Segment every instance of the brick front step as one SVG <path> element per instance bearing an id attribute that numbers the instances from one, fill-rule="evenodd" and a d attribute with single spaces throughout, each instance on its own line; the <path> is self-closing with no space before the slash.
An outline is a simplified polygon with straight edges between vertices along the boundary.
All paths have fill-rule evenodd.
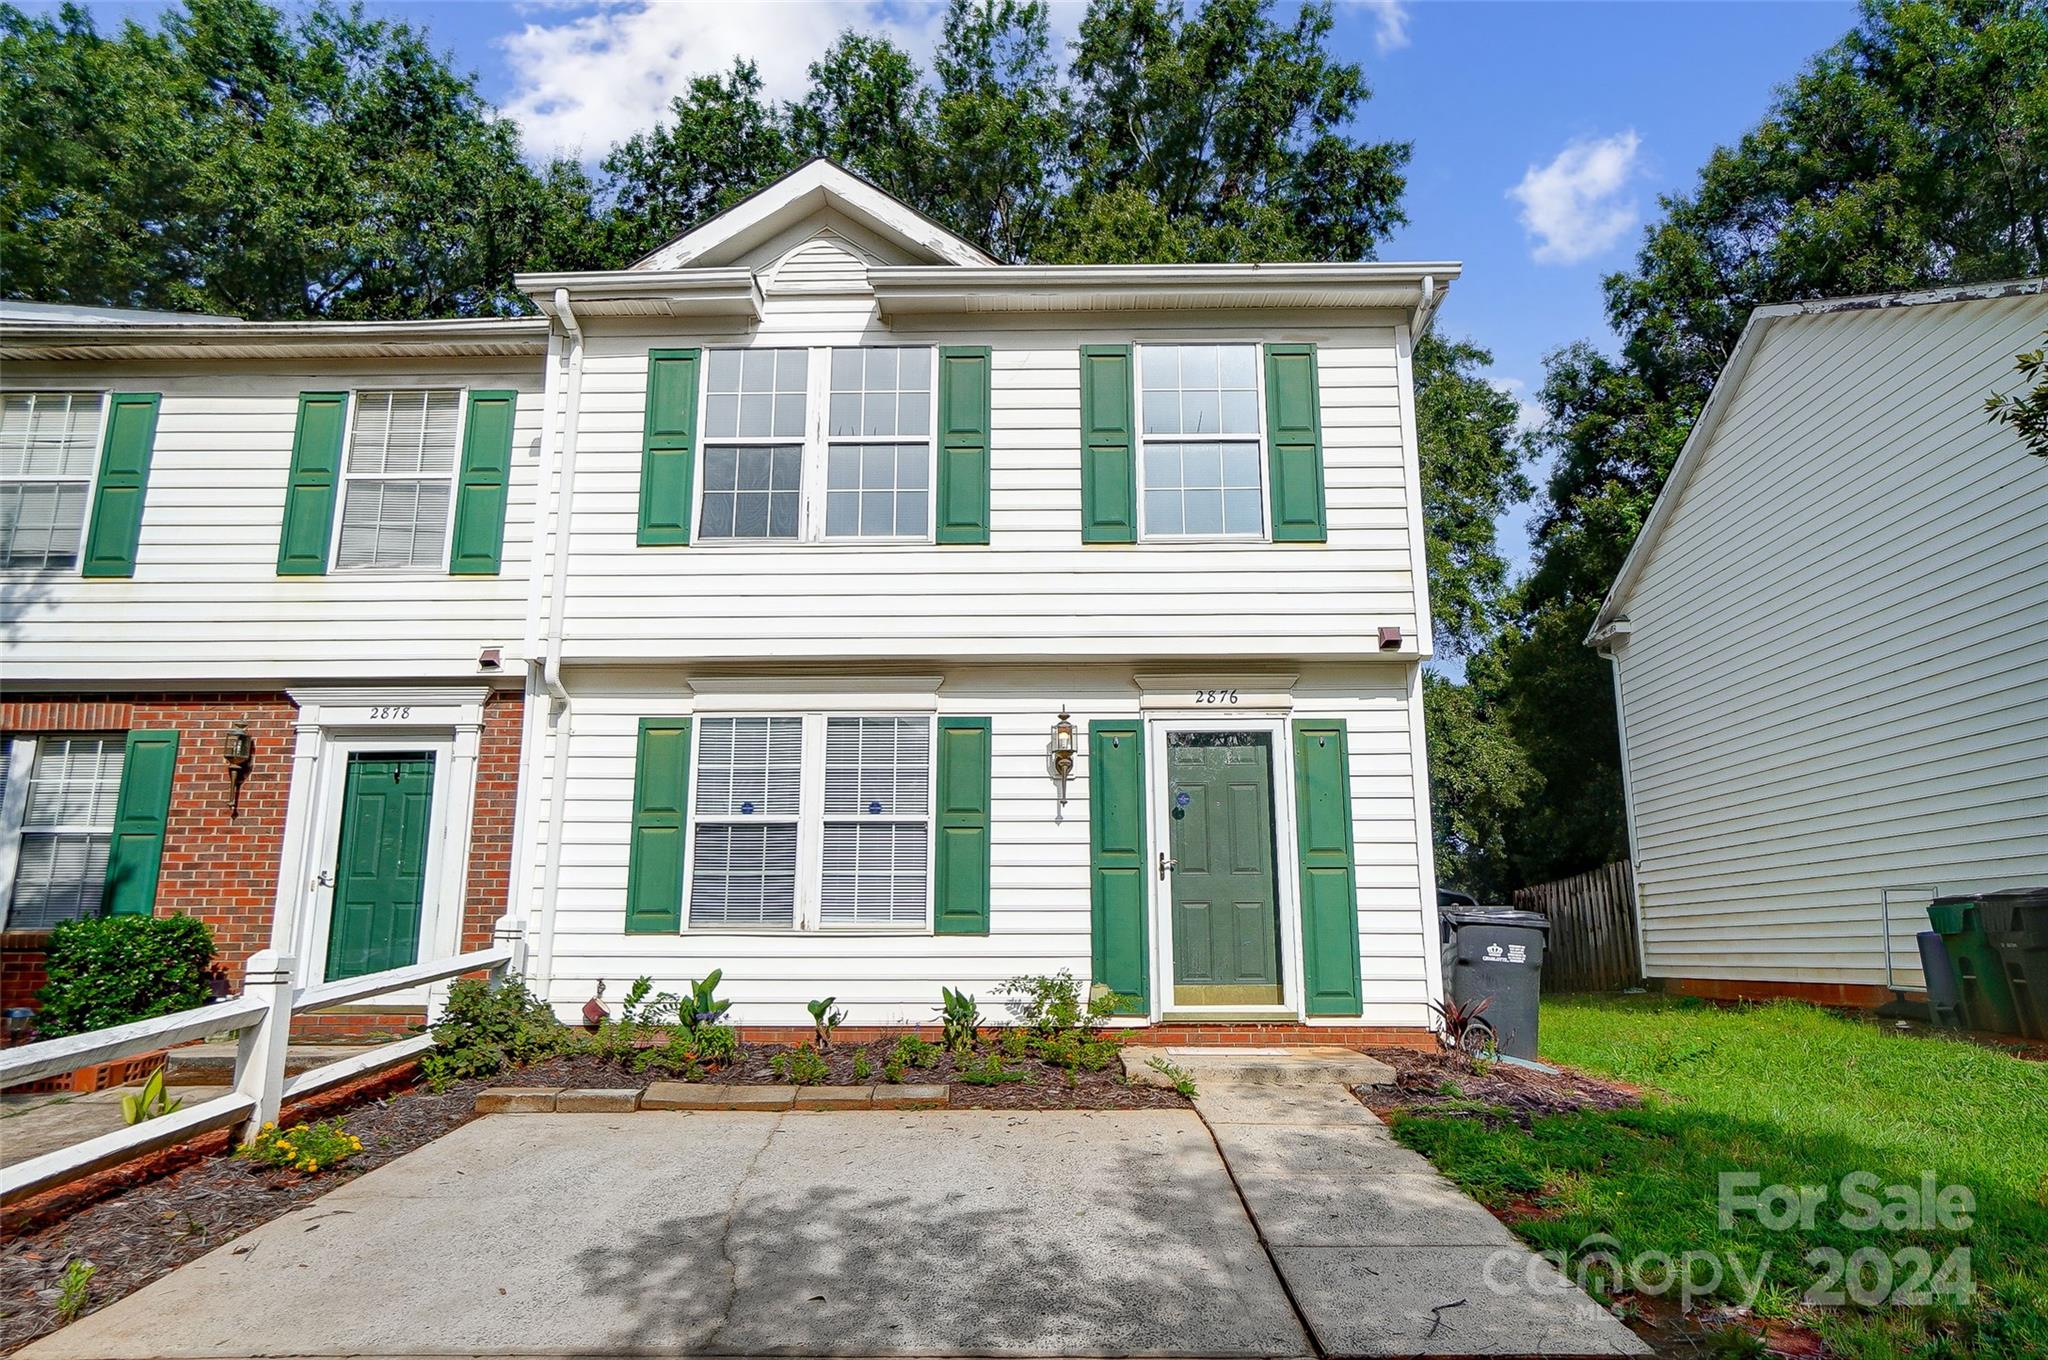
<path id="1" fill-rule="evenodd" d="M 666 1081 L 653 1083 L 643 1091 L 630 1088 L 574 1088 L 494 1087 L 477 1095 L 476 1113 L 621 1113 L 639 1110 L 718 1111 L 760 1111 L 891 1110 L 943 1108 L 949 1104 L 949 1087 L 943 1084 L 921 1084 L 845 1086 L 717 1085 Z"/>

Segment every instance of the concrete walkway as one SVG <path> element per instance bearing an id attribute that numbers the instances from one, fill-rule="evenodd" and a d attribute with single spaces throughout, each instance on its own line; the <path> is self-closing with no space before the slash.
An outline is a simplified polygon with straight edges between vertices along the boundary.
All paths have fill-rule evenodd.
<path id="1" fill-rule="evenodd" d="M 24 1096 L 0 1096 L 0 1165 L 11 1165 L 125 1127 L 121 1103 L 126 1096 L 142 1093 L 141 1083 L 89 1093 L 58 1092 Z M 220 1090 L 172 1087 L 166 1096 L 192 1104 L 221 1095 Z"/>
<path id="2" fill-rule="evenodd" d="M 1300 1315 L 1326 1356 L 1631 1355 L 1649 1353 L 1644 1343 L 1418 1155 L 1397 1145 L 1382 1123 L 1340 1083 L 1232 1084 L 1205 1088 L 1196 1101 Z"/>

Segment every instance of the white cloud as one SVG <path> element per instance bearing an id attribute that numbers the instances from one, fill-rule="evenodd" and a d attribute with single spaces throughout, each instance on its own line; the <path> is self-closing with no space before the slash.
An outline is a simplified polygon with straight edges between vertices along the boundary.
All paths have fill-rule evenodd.
<path id="1" fill-rule="evenodd" d="M 1410 16 L 1407 0 L 1361 0 L 1362 7 L 1372 12 L 1376 19 L 1375 43 L 1378 51 L 1383 54 L 1409 45 L 1408 28 Z"/>
<path id="2" fill-rule="evenodd" d="M 1488 378 L 1493 387 L 1516 401 L 1517 411 L 1516 434 L 1525 434 L 1540 428 L 1547 418 L 1542 406 L 1528 395 L 1528 386 L 1526 380 L 1516 377 Z"/>
<path id="3" fill-rule="evenodd" d="M 1637 202 L 1623 194 L 1637 174 L 1640 139 L 1633 129 L 1609 137 L 1572 141 L 1546 165 L 1529 167 L 1521 181 L 1506 194 L 1521 205 L 1520 221 L 1538 241 L 1531 255 L 1539 263 L 1571 264 L 1586 259 L 1612 247 L 1639 219 Z"/>
<path id="4" fill-rule="evenodd" d="M 665 118 L 672 97 L 685 91 L 692 77 L 726 71 L 738 56 L 757 62 L 767 97 L 774 99 L 798 98 L 807 86 L 807 67 L 848 27 L 887 36 L 924 62 L 932 47 L 944 11 L 938 6 L 908 6 L 875 0 L 785 0 L 779 3 L 746 3 L 742 0 L 603 0 L 595 10 L 557 18 L 549 12 L 502 38 L 514 89 L 503 110 L 521 126 L 528 154 L 536 158 L 562 154 L 593 161 L 613 144 Z"/>

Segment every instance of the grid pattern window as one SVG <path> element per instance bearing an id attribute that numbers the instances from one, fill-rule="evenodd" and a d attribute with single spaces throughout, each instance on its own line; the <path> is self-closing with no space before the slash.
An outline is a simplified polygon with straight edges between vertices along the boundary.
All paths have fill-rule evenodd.
<path id="1" fill-rule="evenodd" d="M 1140 348 L 1143 453 L 1141 463 L 1143 529 L 1146 535 L 1165 537 L 1259 537 L 1264 533 L 1260 449 L 1261 424 L 1257 350 L 1254 345 L 1145 345 Z"/>
<path id="2" fill-rule="evenodd" d="M 929 879 L 930 834 L 931 724 L 927 718 L 834 718 L 827 719 L 822 883 L 820 921 L 823 926 L 915 926 L 926 920 Z"/>
<path id="3" fill-rule="evenodd" d="M 335 569 L 439 569 L 445 562 L 453 479 L 458 456 L 461 392 L 450 390 L 363 391 L 354 393 L 340 530 L 335 556 Z"/>
<path id="4" fill-rule="evenodd" d="M 809 382 L 809 353 L 800 349 L 711 350 L 708 355 L 704 407 L 704 479 L 698 537 L 705 540 L 795 540 L 801 533 L 802 476 Z"/>
<path id="5" fill-rule="evenodd" d="M 745 926 L 792 927 L 795 923 L 799 819 L 801 807 L 803 720 L 795 717 L 751 718 L 702 718 L 694 815 L 689 921 L 692 927 Z"/>
<path id="6" fill-rule="evenodd" d="M 14 392 L 0 398 L 0 568 L 40 570 L 73 568 L 78 564 L 100 434 L 102 396 L 94 392 Z"/>
<path id="7" fill-rule="evenodd" d="M 19 800 L 19 831 L 5 923 L 8 929 L 38 929 L 100 913 L 125 751 L 124 735 L 34 738 L 32 759 L 9 761 L 10 768 L 26 765 L 26 792 Z"/>
<path id="8" fill-rule="evenodd" d="M 932 354 L 924 348 L 867 347 L 832 350 L 827 428 L 828 446 L 825 534 L 829 537 L 924 537 L 928 530 L 932 413 Z"/>

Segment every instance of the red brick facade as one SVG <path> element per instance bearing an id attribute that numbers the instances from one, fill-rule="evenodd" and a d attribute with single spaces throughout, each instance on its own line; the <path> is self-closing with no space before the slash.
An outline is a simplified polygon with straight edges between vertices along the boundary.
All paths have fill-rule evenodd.
<path id="1" fill-rule="evenodd" d="M 1668 978 L 1660 981 L 1667 992 L 1726 1002 L 1792 999 L 1829 1007 L 1868 1009 L 1883 1005 L 1893 1000 L 1898 993 L 1882 985 L 1777 981 L 1743 981 L 1720 979 Z"/>
<path id="2" fill-rule="evenodd" d="M 157 914 L 187 913 L 212 925 L 220 961 L 237 983 L 245 958 L 269 944 L 291 776 L 296 708 L 282 692 L 63 697 L 37 696 L 0 698 L 0 734 L 176 729 L 180 739 L 156 901 Z M 484 708 L 461 936 L 464 950 L 484 947 L 508 900 L 523 703 L 519 693 L 493 692 Z M 30 1005 L 43 980 L 42 932 L 9 932 L 0 938 L 0 1005 Z M 225 735 L 236 722 L 245 725 L 254 743 L 253 761 L 236 799 L 231 769 L 222 757 Z M 362 1028 L 351 1020 L 322 1030 Z"/>

